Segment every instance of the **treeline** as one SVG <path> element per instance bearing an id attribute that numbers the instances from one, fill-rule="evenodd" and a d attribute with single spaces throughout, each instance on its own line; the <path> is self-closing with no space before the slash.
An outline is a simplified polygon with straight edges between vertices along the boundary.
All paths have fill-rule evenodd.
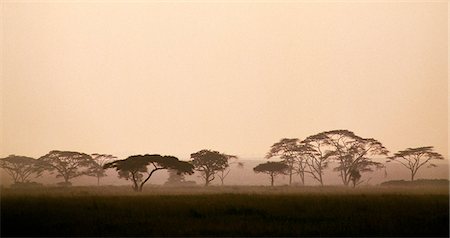
<path id="1" fill-rule="evenodd" d="M 431 167 L 436 166 L 430 161 L 444 159 L 442 155 L 433 151 L 433 147 L 408 148 L 389 156 L 389 151 L 378 141 L 372 138 L 363 138 L 347 130 L 332 130 L 309 136 L 302 140 L 295 138 L 284 138 L 273 144 L 265 158 L 277 160 L 259 164 L 253 169 L 255 173 L 264 173 L 269 175 L 272 187 L 276 177 L 281 174 L 289 176 L 289 184 L 292 184 L 293 176 L 299 176 L 302 184 L 304 185 L 306 177 L 310 177 L 323 186 L 323 176 L 331 161 L 338 165 L 332 169 L 338 172 L 344 186 L 356 186 L 361 183 L 362 173 L 384 168 L 386 164 L 394 160 L 409 170 L 413 181 L 418 170 L 424 166 Z M 157 154 L 133 155 L 121 160 L 111 154 L 88 154 L 79 152 L 54 150 L 37 159 L 24 156 L 11 155 L 0 160 L 0 165 L 11 177 L 15 184 L 22 184 L 31 183 L 31 178 L 40 177 L 45 171 L 65 180 L 57 184 L 70 187 L 72 179 L 83 175 L 95 177 L 99 185 L 102 177 L 106 176 L 105 169 L 115 169 L 118 173 L 118 177 L 131 181 L 133 191 L 142 191 L 144 185 L 157 170 L 169 170 L 169 176 L 168 183 L 184 182 L 184 175 L 190 175 L 197 171 L 207 187 L 214 179 L 219 178 L 222 185 L 230 172 L 230 165 L 237 163 L 239 167 L 243 166 L 236 156 L 205 149 L 191 154 L 191 161 L 182 161 L 173 156 L 164 156 Z"/>

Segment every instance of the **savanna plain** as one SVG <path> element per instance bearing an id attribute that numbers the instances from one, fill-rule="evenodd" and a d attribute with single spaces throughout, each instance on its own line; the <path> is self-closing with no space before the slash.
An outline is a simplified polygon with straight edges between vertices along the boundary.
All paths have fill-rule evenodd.
<path id="1" fill-rule="evenodd" d="M 273 187 L 255 186 L 167 187 L 154 185 L 146 187 L 142 193 L 135 193 L 127 186 L 69 187 L 51 187 L 19 189 L 1 188 L 1 236 L 8 236 L 182 236 L 421 236 L 449 237 L 449 186 L 363 186 L 355 188 L 336 186 L 285 186 Z"/>

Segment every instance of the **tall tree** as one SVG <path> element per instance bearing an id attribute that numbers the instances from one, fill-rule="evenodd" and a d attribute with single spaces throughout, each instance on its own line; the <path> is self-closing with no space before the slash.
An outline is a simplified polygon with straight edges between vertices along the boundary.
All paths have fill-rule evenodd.
<path id="1" fill-rule="evenodd" d="M 443 160 L 444 158 L 440 153 L 434 152 L 432 146 L 426 146 L 428 147 L 408 148 L 405 150 L 400 151 L 396 153 L 392 156 L 388 158 L 388 162 L 395 161 L 401 164 L 405 167 L 410 170 L 411 176 L 411 181 L 414 181 L 416 175 L 419 169 L 423 166 L 428 163 L 428 167 L 436 167 L 436 165 L 430 162 L 433 160 Z"/>
<path id="2" fill-rule="evenodd" d="M 226 156 L 228 160 L 228 166 L 227 166 L 218 172 L 217 175 L 219 177 L 222 186 L 224 185 L 224 181 L 225 179 L 229 174 L 231 170 L 231 166 L 235 164 L 236 164 L 238 168 L 241 168 L 245 165 L 241 162 L 237 161 L 238 157 L 233 155 L 228 155 L 224 154 L 224 156 Z"/>
<path id="3" fill-rule="evenodd" d="M 114 156 L 107 154 L 101 154 L 95 153 L 91 155 L 95 163 L 90 169 L 88 173 L 88 175 L 93 176 L 97 178 L 97 184 L 99 187 L 100 183 L 100 180 L 101 178 L 106 176 L 105 170 L 103 167 L 105 164 L 114 160 L 118 158 Z"/>
<path id="4" fill-rule="evenodd" d="M 277 175 L 282 174 L 286 174 L 289 170 L 289 166 L 283 162 L 267 162 L 258 165 L 253 169 L 255 173 L 264 173 L 269 175 L 270 176 L 271 186 L 274 186 L 274 180 Z"/>
<path id="5" fill-rule="evenodd" d="M 304 152 L 306 148 L 301 143 L 299 139 L 295 138 L 283 138 L 278 142 L 273 144 L 269 152 L 267 153 L 266 158 L 269 159 L 276 157 L 282 160 L 288 167 L 287 173 L 289 176 L 289 185 L 293 184 L 292 183 L 292 178 L 295 173 L 299 174 L 302 184 L 304 184 L 305 178 L 306 162 L 306 158 Z"/>
<path id="6" fill-rule="evenodd" d="M 197 152 L 191 154 L 192 164 L 195 168 L 195 170 L 200 172 L 201 177 L 205 180 L 205 186 L 208 186 L 215 178 L 215 176 L 218 172 L 223 171 L 229 166 L 228 161 L 229 155 L 223 154 L 217 151 L 213 151 L 204 149 Z"/>
<path id="7" fill-rule="evenodd" d="M 331 149 L 327 145 L 327 141 L 328 137 L 323 134 L 313 135 L 308 137 L 302 142 L 304 145 L 302 152 L 307 158 L 305 161 L 308 169 L 304 171 L 312 176 L 311 177 L 319 182 L 322 187 L 323 185 L 323 177 L 324 171 L 328 166 L 331 159 L 336 155 L 336 151 L 328 150 Z"/>
<path id="8" fill-rule="evenodd" d="M 38 159 L 43 167 L 51 173 L 56 172 L 56 177 L 62 177 L 64 180 L 64 184 L 70 185 L 70 180 L 83 175 L 87 175 L 92 167 L 95 166 L 95 163 L 91 156 L 87 154 L 78 152 L 53 150 Z"/>
<path id="9" fill-rule="evenodd" d="M 193 167 L 190 163 L 183 161 L 178 160 L 178 158 L 171 156 L 163 156 L 156 154 L 151 155 L 148 154 L 144 155 L 135 155 L 131 156 L 126 159 L 122 160 L 118 160 L 105 164 L 104 169 L 114 168 L 118 171 L 119 177 L 127 180 L 131 180 L 133 184 L 132 187 L 134 191 L 138 192 L 142 191 L 144 185 L 156 171 L 166 169 L 173 169 L 178 171 L 178 173 L 189 174 L 193 174 Z M 149 172 L 148 166 L 152 169 Z"/>
<path id="10" fill-rule="evenodd" d="M 372 138 L 363 138 L 356 135 L 352 132 L 347 130 L 333 130 L 320 133 L 317 135 L 325 138 L 324 143 L 332 147 L 332 149 L 336 153 L 335 157 L 339 165 L 334 170 L 339 172 L 344 185 L 348 186 L 351 181 L 351 171 L 361 173 L 371 171 L 375 168 L 379 169 L 385 167 L 382 163 L 374 161 L 375 159 L 387 156 L 388 150 L 378 141 Z"/>
<path id="11" fill-rule="evenodd" d="M 43 169 L 39 165 L 37 160 L 30 157 L 13 155 L 0 159 L 0 168 L 4 169 L 12 178 L 15 184 L 20 183 L 24 183 L 29 182 L 29 178 L 34 175 L 34 177 L 39 177 L 42 173 Z"/>

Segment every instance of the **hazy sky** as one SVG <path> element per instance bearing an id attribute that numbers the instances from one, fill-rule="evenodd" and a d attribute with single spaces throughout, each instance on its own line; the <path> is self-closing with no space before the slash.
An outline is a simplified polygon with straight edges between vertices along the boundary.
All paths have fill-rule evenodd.
<path id="1" fill-rule="evenodd" d="M 2 103 L 0 157 L 16 154 L 38 157 L 53 149 L 116 154 L 122 156 L 140 153 L 157 153 L 174 155 L 186 160 L 190 153 L 207 148 L 247 158 L 260 158 L 282 137 L 305 137 L 325 130 L 348 129 L 363 137 L 372 137 L 380 141 L 392 152 L 409 147 L 432 145 L 448 158 L 448 23 L 447 2 L 335 2 L 261 2 L 256 1 L 214 2 L 168 2 L 146 3 L 67 1 L 2 1 L 1 20 L 3 24 L 1 89 Z"/>

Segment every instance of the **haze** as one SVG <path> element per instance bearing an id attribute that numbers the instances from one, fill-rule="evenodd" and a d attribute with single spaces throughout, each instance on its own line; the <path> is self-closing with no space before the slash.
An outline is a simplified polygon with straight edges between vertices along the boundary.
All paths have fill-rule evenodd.
<path id="1" fill-rule="evenodd" d="M 387 3 L 339 2 L 272 2 L 248 1 L 228 3 L 224 2 L 142 2 L 32 1 L 2 1 L 2 74 L 1 157 L 16 154 L 38 157 L 53 149 L 115 154 L 122 158 L 131 154 L 154 153 L 174 155 L 187 160 L 190 154 L 203 148 L 212 149 L 250 159 L 263 157 L 273 143 L 284 137 L 303 138 L 325 130 L 348 129 L 363 137 L 372 137 L 381 141 L 392 153 L 405 148 L 431 145 L 448 159 L 448 78 L 447 44 L 448 23 L 447 2 L 393 2 Z"/>

